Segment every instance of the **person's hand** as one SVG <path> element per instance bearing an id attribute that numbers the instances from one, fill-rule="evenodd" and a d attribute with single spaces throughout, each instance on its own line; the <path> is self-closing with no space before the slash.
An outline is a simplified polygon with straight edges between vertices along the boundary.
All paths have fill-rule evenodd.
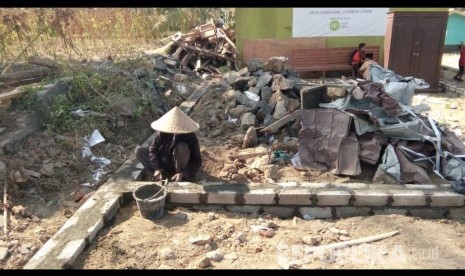
<path id="1" fill-rule="evenodd" d="M 162 174 L 160 170 L 155 170 L 153 177 L 154 182 L 155 181 L 158 181 L 162 179 Z"/>
<path id="2" fill-rule="evenodd" d="M 183 178 L 183 173 L 181 172 L 176 174 L 170 179 L 173 181 L 178 182 L 182 180 Z"/>

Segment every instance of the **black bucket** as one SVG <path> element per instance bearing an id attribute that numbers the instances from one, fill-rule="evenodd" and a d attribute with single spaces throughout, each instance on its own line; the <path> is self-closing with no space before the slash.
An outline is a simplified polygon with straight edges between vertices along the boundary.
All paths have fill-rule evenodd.
<path id="1" fill-rule="evenodd" d="M 152 220 L 157 219 L 162 217 L 164 213 L 164 206 L 165 200 L 167 193 L 165 187 L 157 184 L 149 184 L 138 188 L 133 192 L 133 196 L 137 203 L 138 208 L 141 216 L 144 218 Z"/>

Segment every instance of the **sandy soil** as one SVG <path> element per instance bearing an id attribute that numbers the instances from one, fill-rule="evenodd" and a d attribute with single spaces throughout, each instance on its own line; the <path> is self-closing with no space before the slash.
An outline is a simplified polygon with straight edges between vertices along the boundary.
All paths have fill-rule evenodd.
<path id="1" fill-rule="evenodd" d="M 393 268 L 465 268 L 463 261 L 465 257 L 465 225 L 464 221 L 448 220 L 427 220 L 397 215 L 380 215 L 368 217 L 356 217 L 338 220 L 317 220 L 305 221 L 297 218 L 286 220 L 281 220 L 266 214 L 241 215 L 218 211 L 208 213 L 191 211 L 186 209 L 169 211 L 163 218 L 153 221 L 141 218 L 135 203 L 120 210 L 113 225 L 102 231 L 91 246 L 79 257 L 74 267 L 80 269 L 111 268 L 116 269 L 195 269 L 208 252 L 215 251 L 217 261 L 212 261 L 207 268 L 222 269 L 238 269 L 307 268 L 312 269 Z M 398 235 L 379 241 L 332 251 L 318 251 L 312 254 L 308 252 L 314 247 L 390 232 L 400 230 Z M 253 231 L 254 225 L 265 225 L 274 227 L 275 236 L 268 238 Z M 193 245 L 190 239 L 205 234 L 213 240 L 207 245 Z"/>

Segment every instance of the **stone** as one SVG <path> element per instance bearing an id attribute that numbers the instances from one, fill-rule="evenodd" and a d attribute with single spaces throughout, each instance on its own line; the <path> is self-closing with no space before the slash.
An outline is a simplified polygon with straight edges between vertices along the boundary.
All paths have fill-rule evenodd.
<path id="1" fill-rule="evenodd" d="M 291 90 L 294 86 L 294 82 L 286 78 L 280 74 L 277 74 L 273 75 L 273 82 L 271 87 L 273 91 L 275 91 L 282 90 L 280 91 L 287 90 Z"/>
<path id="2" fill-rule="evenodd" d="M 211 251 L 207 253 L 206 252 L 206 257 L 212 261 L 216 261 L 217 262 L 222 260 L 224 256 L 223 255 L 219 250 L 214 250 L 216 251 Z"/>
<path id="3" fill-rule="evenodd" d="M 225 75 L 227 81 L 231 86 L 236 80 L 236 79 L 240 77 L 238 73 L 237 72 L 231 71 L 227 76 Z"/>
<path id="4" fill-rule="evenodd" d="M 275 107 L 275 104 L 273 103 L 264 106 L 259 109 L 256 115 L 257 119 L 260 121 L 264 121 L 266 115 L 272 115 Z"/>
<path id="5" fill-rule="evenodd" d="M 251 58 L 248 63 L 248 69 L 250 72 L 254 72 L 262 69 L 263 65 L 263 64 L 260 60 L 255 58 Z"/>
<path id="6" fill-rule="evenodd" d="M 232 108 L 229 110 L 229 114 L 234 118 L 237 119 L 241 118 L 244 114 L 252 110 L 252 108 L 242 105 L 238 105 L 234 108 Z"/>
<path id="7" fill-rule="evenodd" d="M 204 256 L 204 257 L 199 258 L 196 262 L 197 267 L 202 268 L 206 268 L 210 266 L 211 266 L 211 261 L 208 257 Z"/>
<path id="8" fill-rule="evenodd" d="M 238 143 L 243 143 L 245 136 L 244 134 L 239 134 L 235 135 L 230 138 L 233 142 Z"/>
<path id="9" fill-rule="evenodd" d="M 230 83 L 232 87 L 236 90 L 239 90 L 243 91 L 245 88 L 248 82 L 251 78 L 252 77 L 238 77 L 231 83 Z"/>
<path id="10" fill-rule="evenodd" d="M 246 236 L 244 233 L 240 232 L 236 235 L 238 236 L 236 237 L 239 242 L 244 243 L 247 241 Z"/>
<path id="11" fill-rule="evenodd" d="M 209 244 L 212 240 L 212 239 L 210 235 L 201 235 L 196 237 L 190 238 L 189 237 L 189 241 L 193 244 L 199 245 L 204 246 L 202 245 Z"/>
<path id="12" fill-rule="evenodd" d="M 8 248 L 9 247 L 0 247 L 0 261 L 1 261 L 5 260 L 8 256 L 9 253 Z"/>
<path id="13" fill-rule="evenodd" d="M 6 128 L 4 127 L 0 127 L 0 134 L 3 134 L 5 132 Z"/>
<path id="14" fill-rule="evenodd" d="M 159 269 L 170 270 L 175 269 L 173 267 L 168 265 L 162 264 L 157 268 Z"/>
<path id="15" fill-rule="evenodd" d="M 213 221 L 213 220 L 217 219 L 217 217 L 215 213 L 211 212 L 209 212 L 208 215 L 208 219 L 209 221 Z"/>
<path id="16" fill-rule="evenodd" d="M 142 67 L 143 68 L 139 68 L 135 70 L 134 69 L 133 75 L 137 77 L 136 78 L 140 79 L 148 75 L 148 73 L 146 69 Z"/>
<path id="17" fill-rule="evenodd" d="M 167 58 L 163 60 L 166 65 L 168 66 L 175 67 L 177 65 L 177 61 L 172 59 Z"/>
<path id="18" fill-rule="evenodd" d="M 6 171 L 6 167 L 5 163 L 0 160 L 0 174 L 4 174 Z"/>
<path id="19" fill-rule="evenodd" d="M 207 244 L 205 245 L 204 246 L 204 250 L 208 252 L 212 250 L 212 248 L 211 244 Z"/>
<path id="20" fill-rule="evenodd" d="M 153 58 L 152 61 L 155 70 L 163 71 L 167 69 L 166 68 L 167 66 L 162 57 L 156 57 L 158 58 Z"/>
<path id="21" fill-rule="evenodd" d="M 18 250 L 21 254 L 25 255 L 29 253 L 30 251 L 28 247 L 27 249 L 27 247 L 23 245 L 24 246 L 20 246 Z"/>
<path id="22" fill-rule="evenodd" d="M 239 76 L 244 77 L 244 76 L 248 76 L 249 75 L 249 71 L 247 67 L 245 67 L 243 68 L 237 72 Z"/>
<path id="23" fill-rule="evenodd" d="M 273 92 L 270 86 L 265 86 L 261 88 L 261 99 L 267 102 L 269 102 L 273 93 Z"/>
<path id="24" fill-rule="evenodd" d="M 176 218 L 182 220 L 189 220 L 189 215 L 186 213 L 182 211 L 179 211 L 175 213 L 174 216 Z"/>
<path id="25" fill-rule="evenodd" d="M 276 122 L 278 120 L 274 118 L 271 114 L 267 114 L 264 119 L 263 122 L 264 127 L 268 126 Z"/>
<path id="26" fill-rule="evenodd" d="M 241 118 L 241 128 L 244 130 L 248 129 L 251 126 L 255 126 L 257 122 L 256 121 L 256 117 L 253 113 L 247 112 L 246 113 L 245 112 Z"/>
<path id="27" fill-rule="evenodd" d="M 258 140 L 256 131 L 254 126 L 250 126 L 245 135 L 244 138 L 242 146 L 243 148 L 247 148 L 254 147 L 258 145 Z"/>
<path id="28" fill-rule="evenodd" d="M 289 98 L 289 103 L 287 107 L 287 111 L 288 109 L 289 113 L 291 113 L 296 110 L 300 108 L 301 106 L 301 104 L 299 100 L 294 98 Z"/>
<path id="29" fill-rule="evenodd" d="M 318 237 L 310 236 L 305 236 L 302 238 L 302 242 L 307 245 L 317 245 L 319 241 Z"/>
<path id="30" fill-rule="evenodd" d="M 53 163 L 49 163 L 47 164 L 43 164 L 39 172 L 40 173 L 43 175 L 49 176 L 53 176 L 54 174 L 54 167 Z"/>
<path id="31" fill-rule="evenodd" d="M 265 87 L 269 84 L 273 77 L 272 76 L 269 72 L 263 72 L 265 73 L 261 74 L 255 86 L 259 88 L 261 88 Z"/>
<path id="32" fill-rule="evenodd" d="M 285 68 L 284 63 L 289 59 L 286 57 L 281 56 L 277 57 L 273 57 L 269 58 L 267 62 L 263 65 L 263 70 L 266 71 L 271 71 L 271 72 L 276 74 L 280 74 L 284 72 Z"/>
<path id="33" fill-rule="evenodd" d="M 237 253 L 233 252 L 229 253 L 224 255 L 224 259 L 229 260 L 234 260 L 238 259 L 238 257 Z"/>
<path id="34" fill-rule="evenodd" d="M 288 113 L 286 107 L 285 101 L 283 100 L 279 101 L 278 101 L 276 105 L 273 113 L 273 117 L 277 120 L 284 118 Z"/>
<path id="35" fill-rule="evenodd" d="M 260 229 L 259 232 L 260 235 L 268 238 L 272 238 L 275 234 L 275 231 L 273 229 L 269 228 L 270 229 Z"/>
<path id="36" fill-rule="evenodd" d="M 269 178 L 275 181 L 276 181 L 279 179 L 279 175 L 278 172 L 279 166 L 277 165 L 265 165 L 260 168 L 260 170 L 262 170 L 266 178 Z"/>
<path id="37" fill-rule="evenodd" d="M 208 133 L 208 138 L 214 138 L 221 135 L 223 132 L 223 128 L 222 130 L 221 126 L 218 126 L 217 128 Z"/>
<path id="38" fill-rule="evenodd" d="M 263 100 L 259 100 L 261 101 L 256 102 L 252 110 L 250 111 L 254 114 L 257 114 L 260 109 L 268 104 L 268 103 Z"/>
<path id="39" fill-rule="evenodd" d="M 164 260 L 168 260 L 175 259 L 176 257 L 176 255 L 172 248 L 164 248 L 160 250 L 159 249 L 158 255 Z"/>
<path id="40" fill-rule="evenodd" d="M 257 79 L 256 77 L 252 77 L 248 82 L 247 84 L 249 88 L 249 92 L 251 88 L 255 88 L 255 87 L 257 83 Z M 259 92 L 260 90 L 260 88 L 256 88 L 258 89 Z M 254 93 L 253 91 L 253 93 L 258 95 L 258 93 Z"/>
<path id="41" fill-rule="evenodd" d="M 256 87 L 249 87 L 248 91 L 256 95 L 259 95 L 261 90 L 260 88 Z M 251 81 L 248 82 L 251 83 Z"/>
<path id="42" fill-rule="evenodd" d="M 270 99 L 269 101 L 270 105 L 272 103 L 278 103 L 280 101 L 284 101 L 286 107 L 288 106 L 289 102 L 289 97 L 280 91 L 277 91 L 272 94 Z"/>
<path id="43" fill-rule="evenodd" d="M 327 86 L 327 95 L 332 98 L 340 98 L 345 96 L 347 92 L 345 88 L 341 86 Z"/>

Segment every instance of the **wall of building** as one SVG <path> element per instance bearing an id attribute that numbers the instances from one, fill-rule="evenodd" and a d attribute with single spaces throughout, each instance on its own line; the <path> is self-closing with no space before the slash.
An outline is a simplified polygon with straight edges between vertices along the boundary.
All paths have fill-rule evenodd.
<path id="1" fill-rule="evenodd" d="M 463 40 L 465 43 L 465 16 L 464 16 L 457 14 L 450 14 L 448 20 L 447 30 L 445 42 L 445 45 L 459 45 Z"/>
<path id="2" fill-rule="evenodd" d="M 242 52 L 244 39 L 274 38 L 275 39 L 287 39 L 292 38 L 292 24 L 293 8 L 236 8 L 236 43 L 240 53 Z M 380 48 L 380 61 L 384 60 L 384 36 L 354 36 L 350 37 L 326 37 L 326 47 L 356 47 L 360 42 L 364 42 L 368 45 L 378 45 Z M 448 11 L 448 8 L 390 8 L 390 11 Z M 240 54 L 239 59 L 242 60 L 242 55 Z"/>

